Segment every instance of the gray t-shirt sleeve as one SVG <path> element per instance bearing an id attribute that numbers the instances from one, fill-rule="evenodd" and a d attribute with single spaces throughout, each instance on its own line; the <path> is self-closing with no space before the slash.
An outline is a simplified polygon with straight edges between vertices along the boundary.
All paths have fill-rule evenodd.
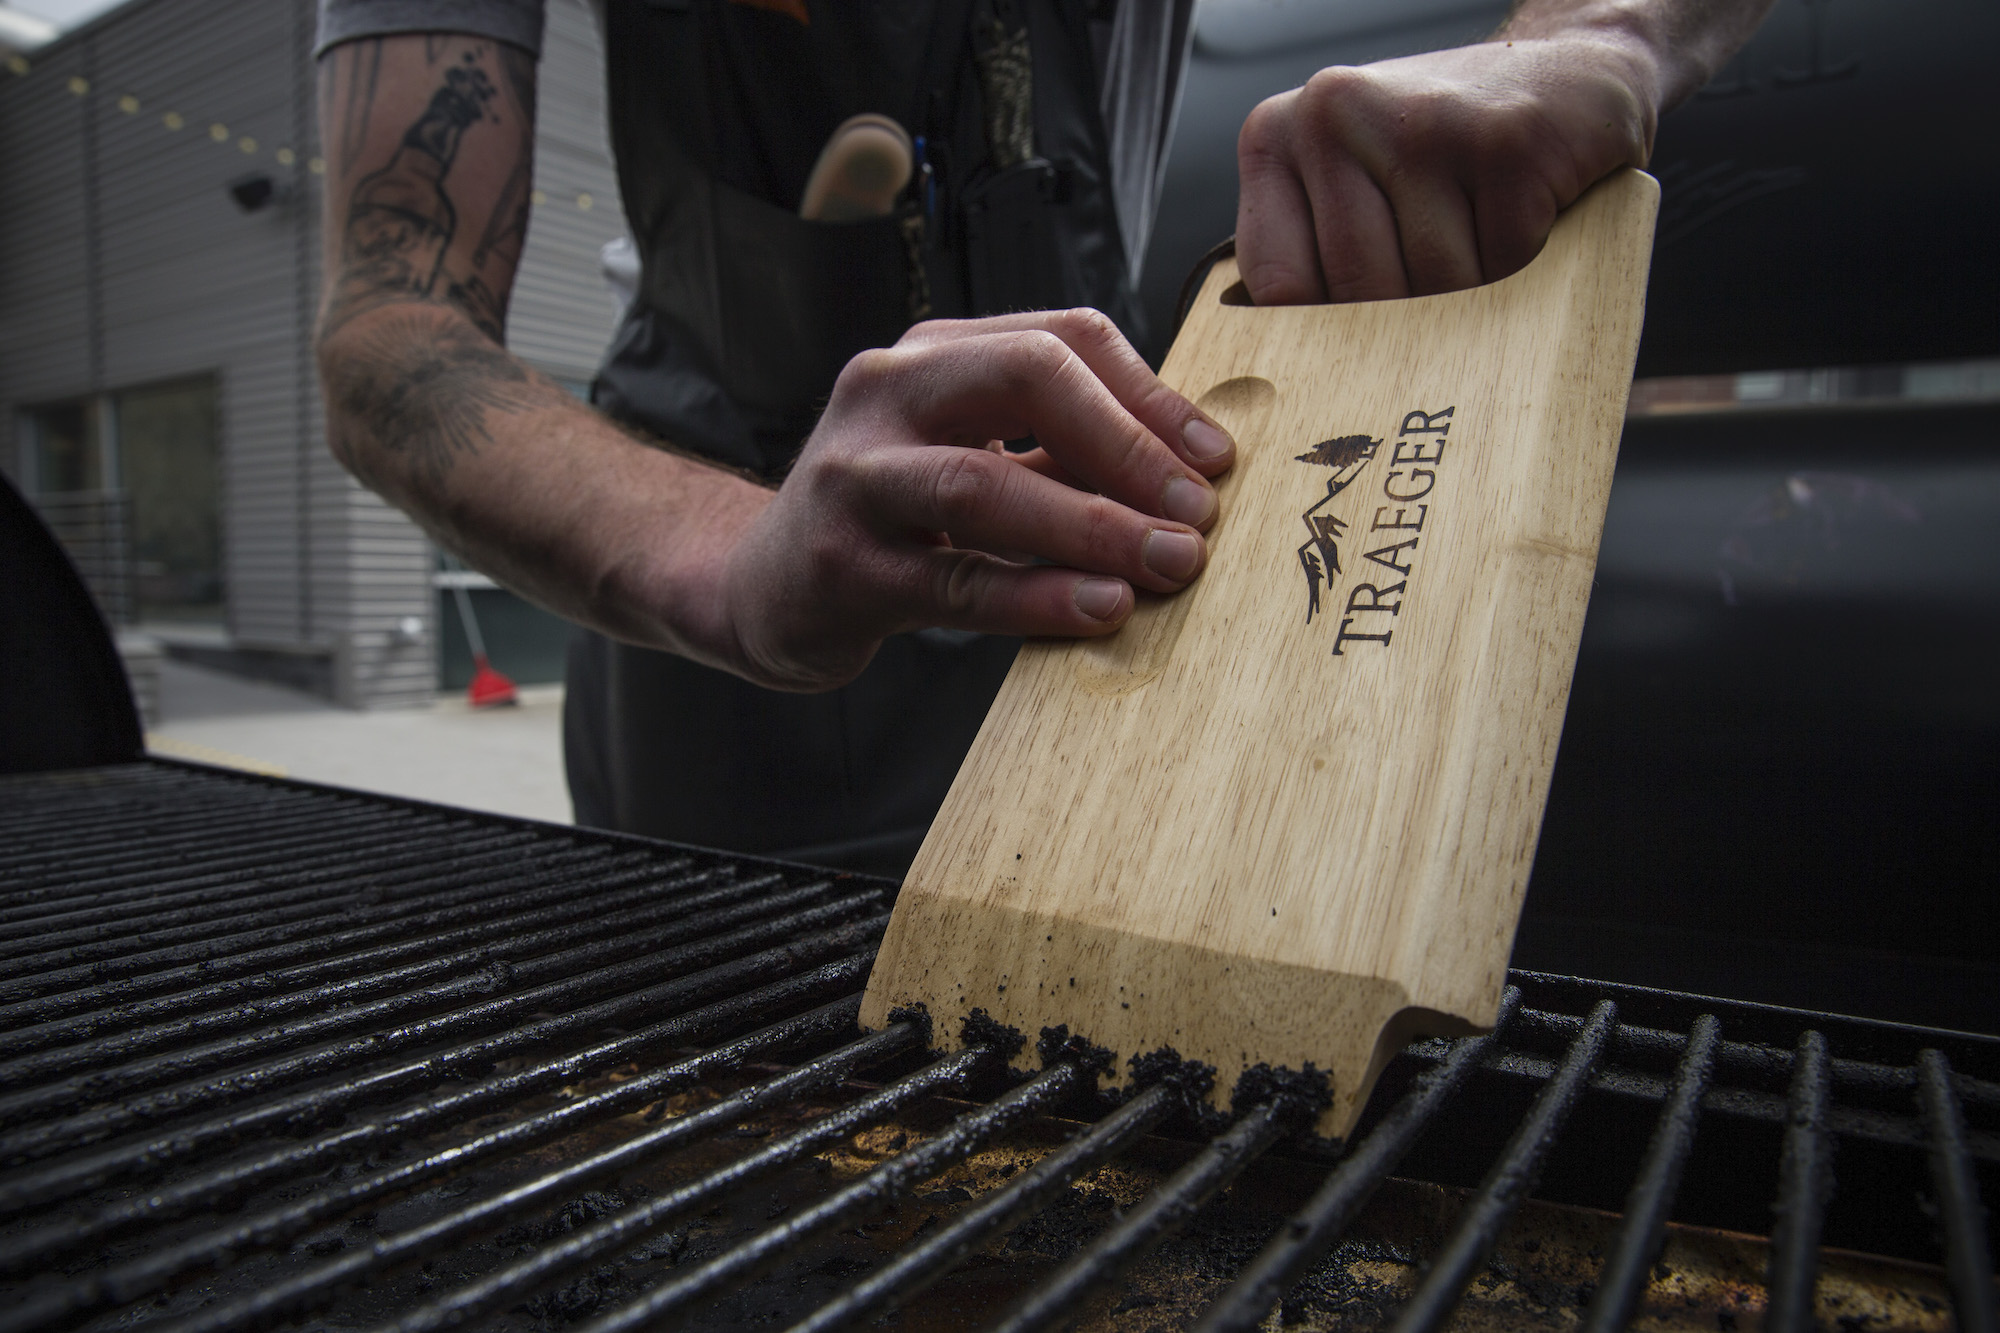
<path id="1" fill-rule="evenodd" d="M 416 32 L 448 32 L 487 37 L 507 42 L 540 57 L 544 20 L 544 0 L 319 0 L 316 57 L 334 45 L 359 38 Z"/>

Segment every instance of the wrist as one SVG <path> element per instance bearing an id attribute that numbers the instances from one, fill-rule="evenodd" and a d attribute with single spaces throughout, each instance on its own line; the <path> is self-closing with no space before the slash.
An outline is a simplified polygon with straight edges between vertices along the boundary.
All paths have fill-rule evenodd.
<path id="1" fill-rule="evenodd" d="M 1551 0 L 1547 3 L 1522 3 L 1488 41 L 1547 41 L 1588 45 L 1597 63 L 1624 82 L 1651 121 L 1707 79 L 1708 71 L 1697 69 L 1657 0 Z"/>
<path id="2" fill-rule="evenodd" d="M 722 468 L 640 445 L 657 485 L 631 488 L 625 520 L 601 530 L 591 598 L 599 607 L 596 618 L 610 626 L 615 636 L 640 645 L 671 651 L 717 668 L 745 675 L 746 660 L 735 571 L 747 531 L 775 494 Z"/>
<path id="3" fill-rule="evenodd" d="M 1680 7 L 1653 0 L 1524 0 L 1488 40 L 1569 40 L 1591 44 L 1610 59 L 1654 119 L 1695 93 L 1739 45 L 1735 35 L 1709 31 L 1713 22 L 1690 22 Z M 1751 3 L 1759 18 L 1769 1 Z"/>

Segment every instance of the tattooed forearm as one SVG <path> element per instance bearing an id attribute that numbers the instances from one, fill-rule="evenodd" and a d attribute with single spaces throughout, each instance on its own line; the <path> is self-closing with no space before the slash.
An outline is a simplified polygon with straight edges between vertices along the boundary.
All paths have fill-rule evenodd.
<path id="1" fill-rule="evenodd" d="M 340 169 L 328 190 L 328 284 L 318 335 L 332 448 L 348 468 L 385 493 L 439 495 L 456 462 L 489 444 L 500 415 L 570 399 L 563 391 L 510 356 L 502 346 L 508 298 L 526 239 L 532 190 L 534 58 L 506 44 L 452 35 L 426 35 L 418 42 L 386 38 L 335 47 L 322 65 L 323 121 L 337 129 Z"/>
<path id="2" fill-rule="evenodd" d="M 384 480 L 366 461 L 380 450 L 383 462 L 409 470 L 422 486 L 436 491 L 460 456 L 474 454 L 493 440 L 487 415 L 572 402 L 561 388 L 462 324 L 419 312 L 386 315 L 361 333 L 350 333 L 326 370 L 326 390 L 334 428 L 333 448 L 346 464 L 375 484 Z"/>

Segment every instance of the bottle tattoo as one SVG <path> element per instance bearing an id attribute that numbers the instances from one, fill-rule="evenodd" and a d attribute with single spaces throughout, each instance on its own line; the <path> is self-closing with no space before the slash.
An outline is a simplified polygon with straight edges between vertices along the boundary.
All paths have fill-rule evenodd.
<path id="1" fill-rule="evenodd" d="M 421 117 L 410 127 L 389 163 L 356 184 L 344 231 L 345 282 L 428 295 L 435 289 L 457 222 L 456 212 L 442 185 L 466 129 L 480 119 L 496 91 L 484 71 L 470 64 L 451 68 Z"/>

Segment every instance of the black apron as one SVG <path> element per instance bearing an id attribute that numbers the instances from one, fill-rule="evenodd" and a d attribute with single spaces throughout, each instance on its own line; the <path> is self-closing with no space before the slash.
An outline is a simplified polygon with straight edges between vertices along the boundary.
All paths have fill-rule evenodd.
<path id="1" fill-rule="evenodd" d="M 659 438 L 776 483 L 797 453 L 847 360 L 864 349 L 892 344 L 916 319 L 1086 305 L 1102 309 L 1133 334 L 1136 309 L 1113 211 L 1091 43 L 1106 16 L 1075 0 L 804 0 L 805 23 L 772 0 L 609 0 L 606 9 L 609 116 L 626 214 L 641 258 L 641 288 L 592 390 L 607 414 Z M 674 840 L 899 876 L 915 852 L 1018 649 L 1018 640 L 934 630 L 891 637 L 856 682 L 819 696 L 772 692 L 684 659 L 581 633 L 571 649 L 565 717 L 565 756 L 577 822 Z M 812 163 L 838 123 L 862 111 L 890 114 L 921 139 L 925 167 L 893 217 L 854 223 L 806 223 L 796 212 Z"/>

